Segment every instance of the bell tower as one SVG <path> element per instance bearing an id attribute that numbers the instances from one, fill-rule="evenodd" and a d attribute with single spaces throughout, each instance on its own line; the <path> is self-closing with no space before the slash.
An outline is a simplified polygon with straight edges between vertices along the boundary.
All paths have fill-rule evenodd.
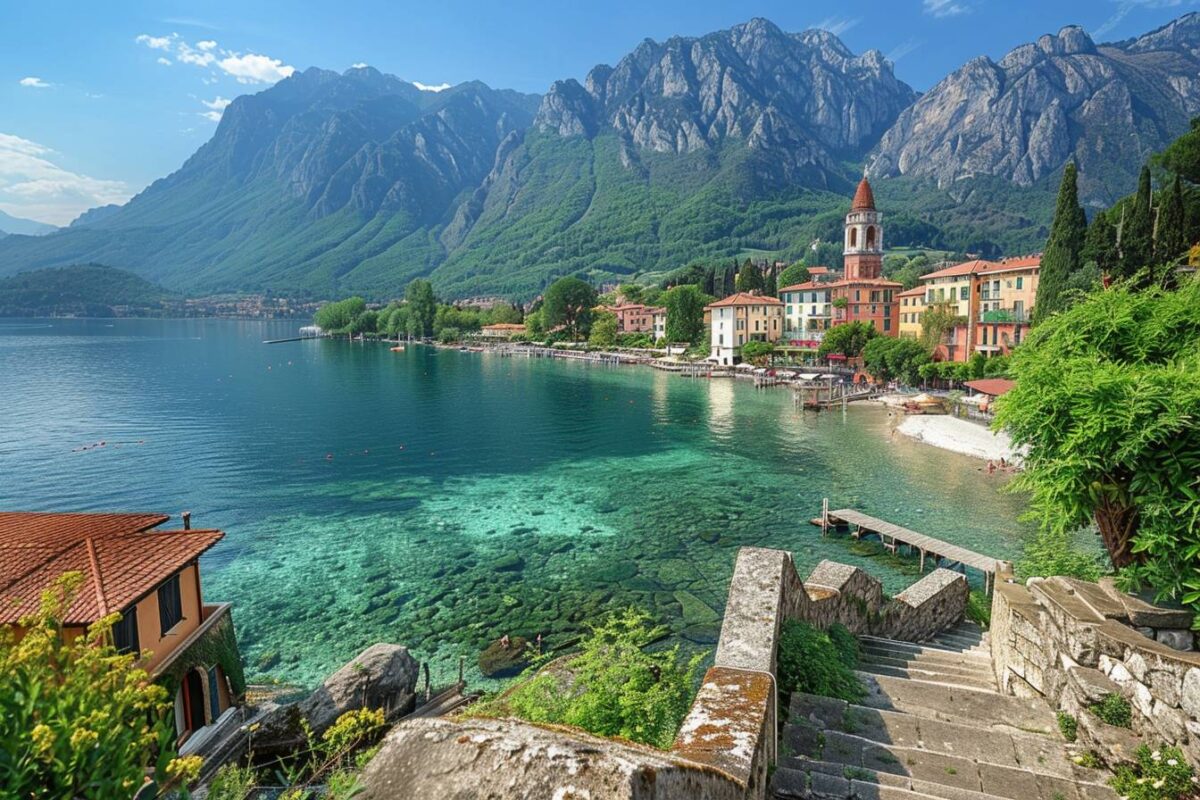
<path id="1" fill-rule="evenodd" d="M 880 279 L 882 274 L 882 236 L 881 215 L 876 209 L 870 184 L 864 175 L 857 188 L 850 211 L 846 217 L 845 226 L 844 259 L 846 280 L 863 279 Z"/>

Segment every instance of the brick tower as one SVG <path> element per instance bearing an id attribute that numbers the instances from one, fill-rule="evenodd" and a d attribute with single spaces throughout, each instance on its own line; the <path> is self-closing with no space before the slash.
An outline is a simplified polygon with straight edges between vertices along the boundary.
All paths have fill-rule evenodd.
<path id="1" fill-rule="evenodd" d="M 849 213 L 846 217 L 845 228 L 844 260 L 845 268 L 844 278 L 848 280 L 865 279 L 879 279 L 882 274 L 882 239 L 881 214 L 876 210 L 872 190 L 865 175 L 858 186 Z"/>

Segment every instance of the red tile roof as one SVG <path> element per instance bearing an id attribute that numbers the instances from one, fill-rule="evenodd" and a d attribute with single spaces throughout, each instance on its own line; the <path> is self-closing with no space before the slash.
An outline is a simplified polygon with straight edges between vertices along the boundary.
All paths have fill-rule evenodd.
<path id="1" fill-rule="evenodd" d="M 810 275 L 823 275 L 828 274 L 832 271 L 828 267 L 820 266 L 815 266 L 807 268 Z"/>
<path id="2" fill-rule="evenodd" d="M 864 175 L 858 186 L 852 202 L 851 211 L 863 210 L 875 210 L 875 203 L 872 190 L 868 180 Z"/>
<path id="3" fill-rule="evenodd" d="M 965 385 L 976 391 L 993 397 L 997 397 L 1004 394 L 1016 386 L 1015 382 L 1007 379 L 994 378 L 990 379 L 983 379 L 971 381 L 967 381 Z"/>
<path id="4" fill-rule="evenodd" d="M 954 277 L 973 274 L 977 272 L 997 266 L 997 263 L 983 260 L 974 260 L 955 265 L 921 276 L 921 281 L 944 277 Z"/>
<path id="5" fill-rule="evenodd" d="M 831 285 L 827 282 L 823 283 L 810 280 L 806 282 L 785 287 L 778 290 L 780 292 L 800 291 L 816 289 L 826 289 Z"/>
<path id="6" fill-rule="evenodd" d="M 1031 271 L 1040 268 L 1041 256 L 1028 257 L 1009 259 L 1003 260 L 994 266 L 979 271 L 977 274 L 988 274 L 1008 272 Z"/>
<path id="7" fill-rule="evenodd" d="M 783 305 L 783 302 L 774 297 L 755 295 L 743 292 L 738 292 L 723 299 L 715 302 L 705 307 L 706 309 L 735 306 L 764 305 Z"/>
<path id="8" fill-rule="evenodd" d="M 926 293 L 926 287 L 918 286 L 894 295 L 894 297 L 914 297 L 919 296 L 923 297 Z"/>
<path id="9" fill-rule="evenodd" d="M 0 624 L 12 624 L 37 610 L 41 593 L 65 572 L 79 571 L 85 578 L 66 614 L 65 623 L 84 626 L 111 612 L 123 610 L 212 547 L 225 535 L 220 530 L 148 531 L 168 518 L 159 514 L 38 514 L 0 511 Z"/>

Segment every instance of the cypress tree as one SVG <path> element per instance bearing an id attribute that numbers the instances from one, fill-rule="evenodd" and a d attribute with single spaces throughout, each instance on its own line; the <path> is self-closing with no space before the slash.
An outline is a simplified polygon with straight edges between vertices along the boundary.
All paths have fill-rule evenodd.
<path id="1" fill-rule="evenodd" d="M 1143 166 L 1139 178 L 1138 190 L 1125 217 L 1119 240 L 1120 248 L 1119 275 L 1125 278 L 1131 277 L 1144 268 L 1150 266 L 1153 260 L 1153 228 L 1151 204 L 1152 200 L 1150 173 L 1147 166 Z"/>
<path id="2" fill-rule="evenodd" d="M 1071 161 L 1065 168 L 1057 201 L 1056 211 L 1041 264 L 1037 299 L 1034 310 L 1034 324 L 1038 323 L 1065 307 L 1064 290 L 1071 275 L 1079 269 L 1086 231 L 1086 217 L 1078 201 L 1077 190 L 1077 167 Z"/>
<path id="3" fill-rule="evenodd" d="M 760 291 L 763 287 L 763 275 L 753 264 L 750 259 L 747 259 L 738 273 L 736 278 L 735 287 L 738 292 L 745 292 Z"/>
<path id="4" fill-rule="evenodd" d="M 777 296 L 777 279 L 773 269 L 769 269 L 764 282 L 763 294 L 766 296 L 775 297 Z"/>
<path id="5" fill-rule="evenodd" d="M 1186 222 L 1181 179 L 1177 174 L 1173 182 L 1164 194 L 1160 204 L 1160 212 L 1155 234 L 1155 259 L 1158 264 L 1171 265 L 1187 248 L 1186 234 L 1185 230 Z"/>
<path id="6" fill-rule="evenodd" d="M 1094 217 L 1087 229 L 1082 257 L 1083 263 L 1094 262 L 1101 273 L 1110 274 L 1115 270 L 1118 264 L 1117 232 L 1109 213 L 1105 211 L 1099 211 Z"/>

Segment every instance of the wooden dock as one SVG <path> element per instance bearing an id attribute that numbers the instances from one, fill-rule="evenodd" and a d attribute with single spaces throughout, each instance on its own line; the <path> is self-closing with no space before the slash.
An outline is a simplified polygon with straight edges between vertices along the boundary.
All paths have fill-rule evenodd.
<path id="1" fill-rule="evenodd" d="M 825 504 L 822 517 L 812 521 L 822 527 L 823 536 L 830 527 L 852 527 L 851 534 L 855 539 L 869 533 L 877 534 L 886 548 L 894 553 L 898 545 L 906 545 L 920 552 L 920 570 L 923 574 L 927 554 L 932 556 L 936 562 L 940 560 L 979 570 L 984 576 L 984 589 L 986 594 L 991 591 L 1000 564 L 999 560 L 903 527 L 852 509 L 829 510 Z"/>

